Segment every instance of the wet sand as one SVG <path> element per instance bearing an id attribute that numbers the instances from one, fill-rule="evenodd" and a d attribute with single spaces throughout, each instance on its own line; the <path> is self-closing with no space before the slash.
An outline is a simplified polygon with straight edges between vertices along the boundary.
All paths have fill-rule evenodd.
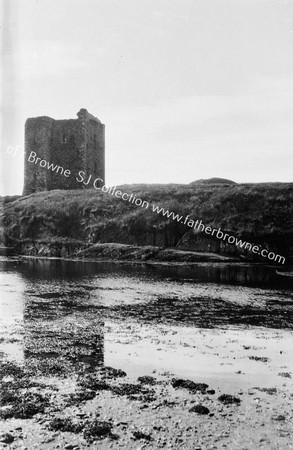
<path id="1" fill-rule="evenodd" d="M 30 381 L 42 383 L 41 387 L 33 387 L 29 389 L 22 389 L 17 393 L 20 397 L 29 391 L 48 395 L 49 403 L 41 414 L 37 412 L 31 419 L 8 419 L 1 423 L 4 440 L 10 437 L 13 441 L 8 448 L 47 449 L 52 448 L 79 448 L 88 447 L 94 449 L 123 448 L 127 449 L 150 448 L 218 449 L 223 448 L 252 449 L 256 448 L 273 449 L 292 449 L 290 436 L 292 432 L 292 388 L 287 365 L 279 366 L 271 358 L 269 363 L 261 360 L 252 360 L 251 364 L 263 365 L 262 372 L 269 368 L 269 378 L 263 382 L 262 378 L 253 386 L 251 374 L 238 371 L 231 385 L 226 378 L 227 374 L 239 367 L 238 362 L 255 351 L 234 352 L 230 350 L 231 355 L 225 362 L 230 371 L 223 369 L 222 375 L 219 365 L 215 364 L 215 374 L 210 379 L 202 374 L 193 382 L 205 389 L 198 391 L 184 387 L 177 387 L 174 381 L 179 380 L 170 372 L 153 370 L 151 376 L 143 384 L 134 376 L 118 377 L 103 376 L 98 369 L 92 373 L 82 372 L 78 375 L 62 377 L 52 376 L 29 377 Z M 79 426 L 78 432 L 66 431 L 74 426 Z M 108 424 L 105 432 L 96 426 Z M 2 387 L 11 378 L 6 377 Z M 268 353 L 264 347 L 260 354 Z M 237 362 L 233 365 L 230 361 L 235 358 Z M 202 355 L 206 354 L 201 346 Z M 258 344 L 264 344 L 263 340 Z M 21 378 L 15 377 L 15 381 Z"/>
<path id="2" fill-rule="evenodd" d="M 190 449 L 291 449 L 293 406 L 292 377 L 293 373 L 292 292 L 288 290 L 214 284 L 174 278 L 174 273 L 147 274 L 125 269 L 100 272 L 96 274 L 63 272 L 56 268 L 36 271 L 35 265 L 18 267 L 9 265 L 2 274 L 2 304 L 0 345 L 1 357 L 0 373 L 1 383 L 1 448 L 22 449 L 118 448 L 131 449 L 153 448 Z"/>

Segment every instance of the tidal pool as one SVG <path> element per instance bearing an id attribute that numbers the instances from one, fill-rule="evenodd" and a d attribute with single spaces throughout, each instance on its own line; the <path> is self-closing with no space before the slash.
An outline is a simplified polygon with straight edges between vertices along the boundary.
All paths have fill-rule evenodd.
<path id="1" fill-rule="evenodd" d="M 38 259 L 3 259 L 1 261 L 1 333 L 0 350 L 3 357 L 28 364 L 52 358 L 62 360 L 64 366 L 73 370 L 81 364 L 118 366 L 134 375 L 168 371 L 178 375 L 199 379 L 217 378 L 220 384 L 253 384 L 260 380 L 264 385 L 282 382 L 270 365 L 286 366 L 291 371 L 293 362 L 288 356 L 292 345 L 293 308 L 292 291 L 289 280 L 276 276 L 274 268 L 255 265 L 204 264 L 190 267 L 178 267 L 86 262 Z"/>
<path id="2" fill-rule="evenodd" d="M 82 448 L 93 437 L 90 448 L 100 450 L 114 448 L 138 449 L 138 444 L 149 448 L 218 449 L 291 448 L 292 416 L 293 332 L 293 305 L 291 280 L 277 276 L 275 267 L 244 264 L 201 264 L 190 266 L 144 265 L 38 259 L 1 258 L 0 262 L 1 296 L 0 348 L 3 396 L 0 410 L 3 430 L 7 433 L 0 440 L 11 439 L 15 449 L 26 447 L 41 450 L 56 448 Z M 197 392 L 178 386 L 206 386 Z M 143 380 L 154 380 L 154 386 L 141 385 L 139 376 Z M 110 375 L 105 378 L 106 373 L 124 373 L 125 379 Z M 223 404 L 221 398 L 235 399 L 235 404 Z M 5 372 L 16 374 L 11 382 Z M 96 437 L 92 434 L 98 430 L 106 434 Z M 68 432 L 76 426 L 81 432 Z"/>

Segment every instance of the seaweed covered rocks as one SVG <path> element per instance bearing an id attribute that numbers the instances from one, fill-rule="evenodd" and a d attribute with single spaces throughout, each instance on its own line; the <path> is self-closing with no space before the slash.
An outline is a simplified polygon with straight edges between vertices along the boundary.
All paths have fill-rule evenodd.
<path id="1" fill-rule="evenodd" d="M 176 378 L 172 378 L 171 383 L 172 387 L 176 389 L 179 388 L 183 388 L 189 390 L 190 393 L 195 393 L 199 392 L 200 393 L 205 394 L 208 387 L 209 386 L 205 383 L 197 383 L 191 380 L 185 379 Z"/>

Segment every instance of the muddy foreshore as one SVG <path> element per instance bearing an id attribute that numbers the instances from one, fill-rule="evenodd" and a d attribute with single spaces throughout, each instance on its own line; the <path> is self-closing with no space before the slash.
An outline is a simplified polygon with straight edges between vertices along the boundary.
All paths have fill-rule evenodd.
<path id="1" fill-rule="evenodd" d="M 33 257 L 18 262 L 12 258 L 3 269 L 2 293 L 3 320 L 0 337 L 1 349 L 0 378 L 1 387 L 0 406 L 0 448 L 29 450 L 62 449 L 157 449 L 161 448 L 194 450 L 217 449 L 291 449 L 293 397 L 292 383 L 293 365 L 290 356 L 293 343 L 292 328 L 292 290 L 227 285 L 189 280 L 185 262 L 183 270 L 184 281 L 177 277 L 178 271 L 169 266 L 165 269 L 122 264 L 108 266 L 103 263 L 85 264 L 76 261 Z"/>
<path id="2" fill-rule="evenodd" d="M 142 376 L 135 380 L 129 378 L 123 370 L 110 367 L 101 367 L 93 372 L 83 367 L 74 375 L 68 373 L 60 360 L 48 360 L 44 363 L 22 368 L 13 363 L 5 362 L 0 364 L 2 434 L 0 438 L 2 448 L 21 449 L 80 449 L 85 447 L 95 449 L 123 448 L 124 449 L 163 448 L 178 449 L 250 449 L 254 448 L 273 449 L 279 448 L 286 449 L 292 448 L 288 438 L 292 430 L 292 394 L 285 394 L 286 389 L 269 388 L 258 386 L 248 390 L 241 390 L 235 395 L 227 394 L 206 383 L 197 383 L 191 380 L 173 377 L 171 373 L 155 373 L 151 376 Z M 284 373 L 284 378 L 291 375 Z"/>

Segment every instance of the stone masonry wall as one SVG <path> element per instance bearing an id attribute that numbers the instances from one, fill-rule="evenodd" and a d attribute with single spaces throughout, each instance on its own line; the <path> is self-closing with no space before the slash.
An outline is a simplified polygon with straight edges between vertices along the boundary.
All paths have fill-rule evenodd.
<path id="1" fill-rule="evenodd" d="M 51 151 L 50 144 L 54 120 L 48 117 L 39 117 L 37 118 L 31 118 L 26 120 L 25 127 L 25 157 L 24 166 L 25 170 L 24 177 L 24 194 L 27 195 L 27 194 L 39 191 L 44 191 L 49 189 L 48 183 L 49 183 L 47 171 L 37 165 L 26 162 L 31 151 L 35 152 L 43 159 L 48 160 L 51 155 Z"/>
<path id="2" fill-rule="evenodd" d="M 76 177 L 79 171 L 84 169 L 82 154 L 83 149 L 82 146 L 84 138 L 79 120 L 70 119 L 72 120 L 62 120 L 54 121 L 53 130 L 51 140 L 51 151 L 50 162 L 51 162 L 71 171 L 71 175 L 67 177 L 58 173 L 45 169 L 47 173 L 47 177 L 50 179 L 49 190 L 58 189 L 78 189 L 82 188 L 81 184 L 76 182 Z"/>
<path id="3" fill-rule="evenodd" d="M 57 120 L 47 117 L 28 118 L 25 125 L 25 175 L 23 195 L 28 195 L 34 192 L 57 189 L 75 189 L 92 188 L 94 178 L 101 178 L 105 181 L 105 126 L 96 118 L 90 114 L 83 108 L 77 113 L 78 119 L 61 120 Z M 40 164 L 28 161 L 29 156 L 32 151 L 41 159 L 54 164 L 70 170 L 70 176 L 68 177 L 44 167 L 40 167 Z M 87 185 L 76 180 L 80 171 L 85 172 L 85 180 L 92 174 L 92 182 Z"/>

